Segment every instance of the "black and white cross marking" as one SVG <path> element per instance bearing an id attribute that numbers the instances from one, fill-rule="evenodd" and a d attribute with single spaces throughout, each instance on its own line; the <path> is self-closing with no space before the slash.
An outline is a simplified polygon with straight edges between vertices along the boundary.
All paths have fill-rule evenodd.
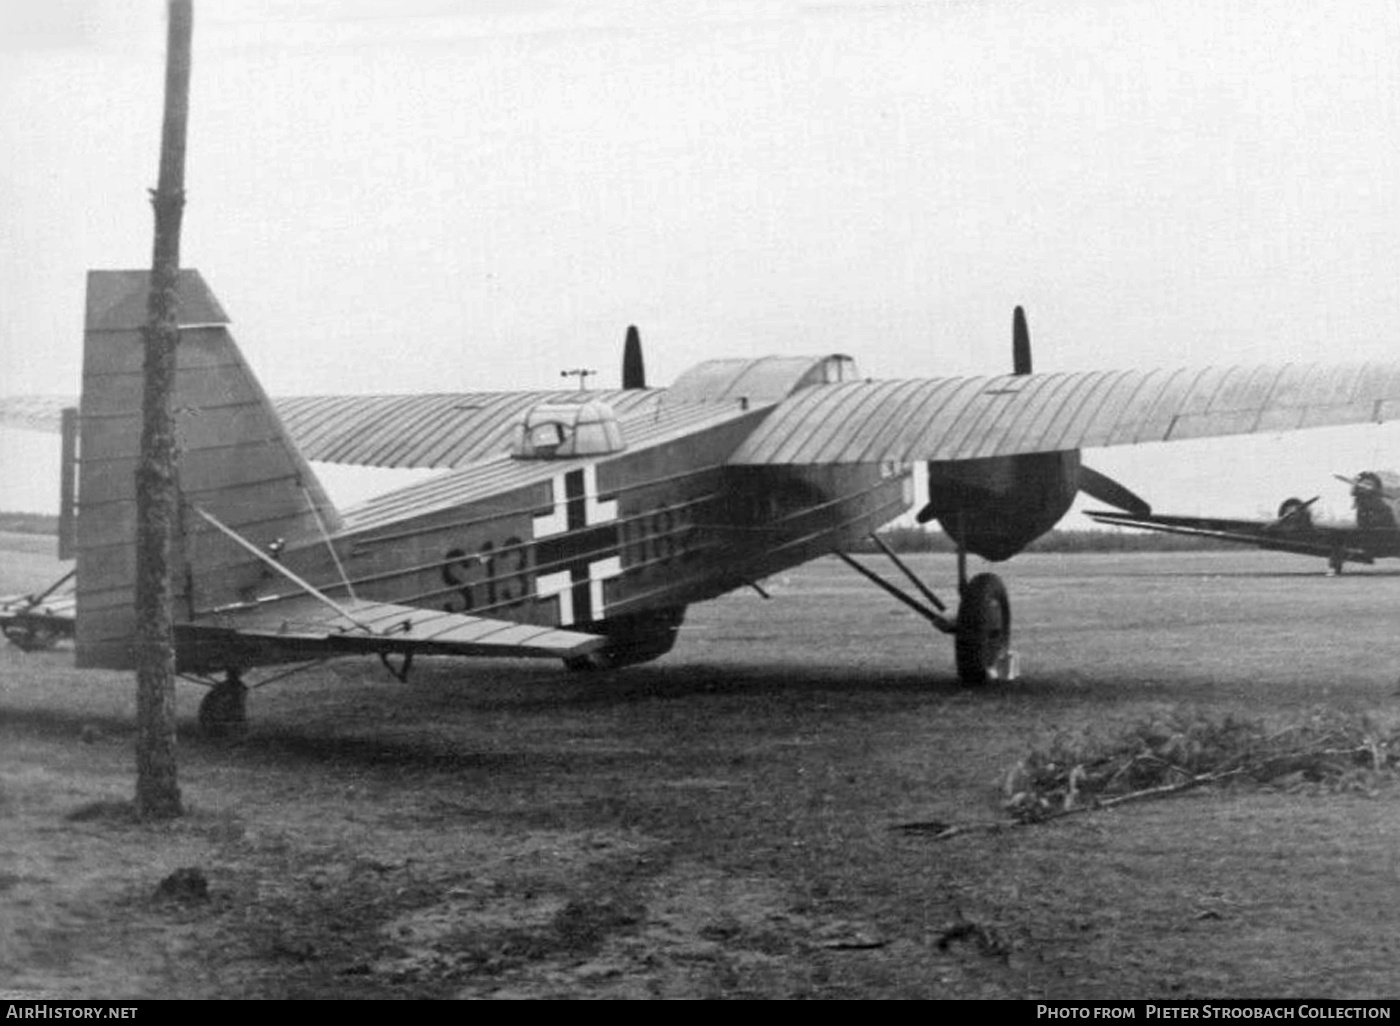
<path id="1" fill-rule="evenodd" d="M 598 620 L 604 617 L 603 581 L 621 576 L 620 535 L 616 500 L 598 501 L 596 466 L 590 465 L 555 477 L 551 483 L 554 507 L 551 513 L 534 517 L 534 537 L 536 541 L 536 564 L 540 571 L 536 579 L 537 594 L 542 598 L 557 596 L 559 601 L 559 622 L 561 626 Z"/>

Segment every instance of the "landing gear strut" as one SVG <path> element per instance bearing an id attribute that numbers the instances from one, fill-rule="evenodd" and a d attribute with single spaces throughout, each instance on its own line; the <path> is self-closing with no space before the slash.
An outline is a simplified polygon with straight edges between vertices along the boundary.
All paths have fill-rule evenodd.
<path id="1" fill-rule="evenodd" d="M 247 732 L 247 688 L 243 683 L 239 671 L 230 669 L 222 682 L 214 685 L 201 701 L 198 713 L 198 720 L 202 733 L 207 737 L 217 739 L 240 738 Z"/>
<path id="2" fill-rule="evenodd" d="M 996 574 L 982 573 L 968 580 L 966 574 L 966 554 L 960 547 L 958 553 L 959 607 L 955 618 L 946 616 L 946 606 L 878 536 L 871 534 L 871 538 L 928 601 L 928 605 L 906 593 L 845 553 L 835 553 L 848 565 L 928 620 L 939 631 L 953 636 L 958 678 L 966 685 L 979 685 L 995 679 L 1011 679 L 1014 673 L 1010 650 L 1011 610 L 1005 585 Z"/>

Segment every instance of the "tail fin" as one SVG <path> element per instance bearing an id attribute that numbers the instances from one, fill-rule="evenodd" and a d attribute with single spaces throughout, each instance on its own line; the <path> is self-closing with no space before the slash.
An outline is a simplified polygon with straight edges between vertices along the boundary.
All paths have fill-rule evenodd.
<path id="1" fill-rule="evenodd" d="M 196 271 L 183 270 L 178 287 L 181 332 L 172 407 L 175 412 L 178 459 L 179 516 L 171 553 L 176 623 L 223 604 L 247 600 L 270 570 L 195 513 L 202 509 L 250 541 L 273 550 L 339 526 L 339 519 L 316 477 L 291 440 L 227 330 L 229 319 Z M 144 337 L 149 276 L 145 271 L 92 271 L 88 278 L 77 519 L 77 665 L 123 669 L 133 666 L 136 519 L 135 478 L 141 439 Z"/>

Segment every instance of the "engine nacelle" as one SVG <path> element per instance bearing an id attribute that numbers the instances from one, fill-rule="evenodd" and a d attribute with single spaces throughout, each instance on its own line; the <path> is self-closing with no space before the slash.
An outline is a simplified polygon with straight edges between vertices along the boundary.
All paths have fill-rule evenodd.
<path id="1" fill-rule="evenodd" d="M 1397 526 L 1397 512 L 1400 508 L 1400 499 L 1397 495 L 1397 485 L 1400 481 L 1393 472 L 1366 471 L 1357 475 L 1352 489 L 1357 525 L 1364 530 L 1395 530 Z"/>
<path id="2" fill-rule="evenodd" d="M 1284 500 L 1279 507 L 1276 524 L 1283 529 L 1304 532 L 1311 530 L 1313 526 L 1310 508 L 1312 504 L 1295 497 L 1291 497 Z"/>
<path id="3" fill-rule="evenodd" d="M 1060 521 L 1071 506 L 1079 489 L 1080 455 L 1078 449 L 951 462 L 929 462 L 929 503 L 916 515 L 920 523 L 936 518 L 947 534 L 969 551 L 989 561 L 1002 561 L 1014 556 Z"/>

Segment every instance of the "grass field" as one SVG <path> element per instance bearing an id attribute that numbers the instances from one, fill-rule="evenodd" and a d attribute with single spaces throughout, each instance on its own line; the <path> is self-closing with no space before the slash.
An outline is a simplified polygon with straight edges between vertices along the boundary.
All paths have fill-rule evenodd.
<path id="1" fill-rule="evenodd" d="M 693 609 L 675 652 L 651 666 L 581 678 L 540 663 L 424 661 L 404 686 L 367 661 L 332 663 L 253 693 L 250 737 L 233 747 L 201 740 L 192 729 L 200 688 L 180 684 L 182 782 L 190 814 L 160 827 L 130 821 L 133 685 L 130 676 L 72 670 L 71 653 L 0 650 L 0 991 L 98 997 L 921 997 L 925 998 L 1384 997 L 1400 992 L 1393 924 L 1400 916 L 1400 793 L 1383 781 L 1355 791 L 1307 788 L 1205 790 L 1026 827 L 935 840 L 895 829 L 900 823 L 1003 821 L 1001 781 L 1021 756 L 1059 733 L 1112 733 L 1176 707 L 1287 724 L 1326 708 L 1400 721 L 1400 575 L 1383 569 L 1325 578 L 1321 563 L 1273 553 L 1022 556 L 1007 566 L 1023 680 L 970 691 L 955 683 L 948 642 L 832 559 L 768 582 L 772 602 L 745 592 Z M 35 588 L 55 571 L 43 548 L 4 540 L 0 593 Z M 205 901 L 155 898 L 158 882 L 179 867 L 199 867 L 210 884 Z M 950 557 L 915 557 L 932 582 L 947 581 Z"/>

